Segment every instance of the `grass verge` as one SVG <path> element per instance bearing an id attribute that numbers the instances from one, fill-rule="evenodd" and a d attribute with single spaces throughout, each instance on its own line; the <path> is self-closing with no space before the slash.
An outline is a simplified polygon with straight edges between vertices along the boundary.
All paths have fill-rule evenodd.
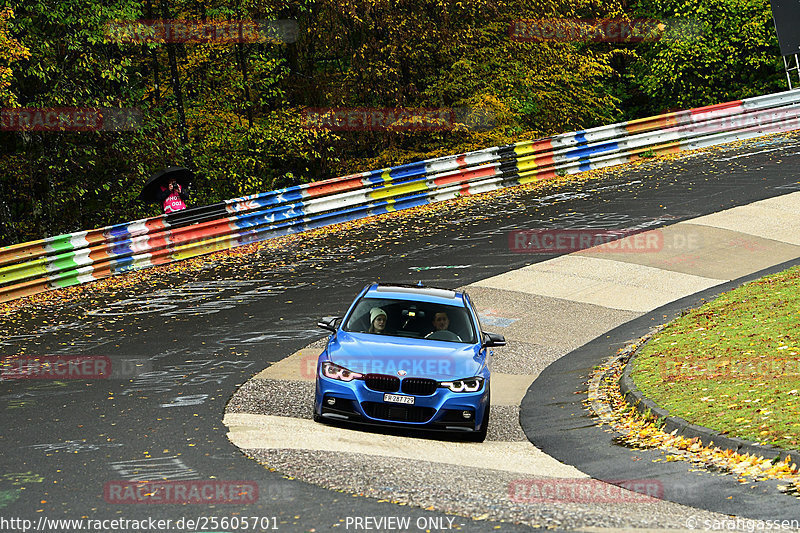
<path id="1" fill-rule="evenodd" d="M 800 305 L 800 266 L 756 280 L 729 292 L 673 321 L 644 347 L 634 360 L 632 375 L 638 389 L 673 415 L 729 435 L 789 449 L 800 450 Z"/>

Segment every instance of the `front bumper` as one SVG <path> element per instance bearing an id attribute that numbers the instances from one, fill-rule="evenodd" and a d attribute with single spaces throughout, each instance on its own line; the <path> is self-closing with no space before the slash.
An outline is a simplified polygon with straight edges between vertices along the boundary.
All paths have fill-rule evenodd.
<path id="1" fill-rule="evenodd" d="M 489 381 L 485 380 L 481 390 L 473 393 L 455 393 L 445 388 L 439 388 L 431 395 L 412 395 L 400 393 L 391 393 L 414 397 L 414 405 L 408 405 L 384 401 L 384 392 L 376 391 L 368 388 L 363 380 L 356 380 L 345 382 L 318 376 L 315 397 L 315 414 L 324 419 L 345 421 L 379 426 L 402 427 L 414 427 L 427 430 L 470 432 L 480 431 L 484 422 L 484 415 L 489 399 Z"/>

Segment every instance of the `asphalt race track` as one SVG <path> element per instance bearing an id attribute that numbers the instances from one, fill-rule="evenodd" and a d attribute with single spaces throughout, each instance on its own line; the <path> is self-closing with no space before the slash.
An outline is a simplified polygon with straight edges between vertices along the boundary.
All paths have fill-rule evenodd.
<path id="1" fill-rule="evenodd" d="M 476 471 L 424 460 L 438 448 L 461 447 L 464 443 L 392 435 L 420 454 L 400 459 L 365 454 L 363 463 L 337 462 L 336 452 L 325 452 L 325 442 L 316 443 L 317 451 L 283 453 L 277 448 L 260 458 L 301 474 L 314 484 L 288 478 L 246 457 L 229 441 L 223 419 L 228 401 L 249 378 L 324 336 L 314 325 L 321 315 L 341 314 L 361 286 L 372 280 L 418 282 L 447 287 L 464 286 L 554 257 L 510 251 L 508 234 L 518 229 L 656 227 L 800 190 L 800 139 L 794 134 L 628 167 L 597 179 L 536 192 L 518 190 L 441 205 L 418 212 L 379 218 L 347 231 L 322 231 L 281 248 L 267 247 L 252 256 L 206 261 L 155 279 L 148 278 L 102 293 L 87 286 L 83 297 L 58 306 L 27 306 L 2 323 L 2 355 L 96 355 L 109 357 L 119 372 L 101 380 L 5 380 L 1 382 L 3 473 L 0 477 L 0 518 L 46 519 L 171 519 L 175 531 L 235 531 L 243 528 L 211 527 L 209 517 L 259 517 L 264 530 L 316 531 L 379 530 L 355 518 L 409 518 L 410 530 L 529 531 L 530 525 L 491 521 L 492 516 L 477 512 L 486 500 L 480 488 L 455 507 L 450 497 L 463 477 L 486 475 L 484 486 L 496 496 L 520 475 L 499 469 Z M 108 484 L 149 479 L 243 481 L 258 486 L 258 502 L 192 505 L 120 503 L 108 494 Z M 605 505 L 518 509 L 508 519 L 551 528 L 642 526 L 663 527 L 679 521 L 675 513 L 692 511 L 668 502 L 649 502 L 616 509 Z M 296 390 L 250 394 L 247 409 L 300 420 L 310 411 L 310 396 L 302 403 L 307 384 L 296 378 Z M 510 400 L 501 408 L 487 443 L 469 445 L 481 451 L 499 443 L 527 446 L 521 428 L 514 426 L 516 409 Z M 347 484 L 365 474 L 384 499 L 355 496 Z M 581 479 L 583 474 L 536 451 L 535 457 L 561 477 Z M 443 479 L 452 470 L 452 484 L 441 488 L 424 481 L 428 467 Z M 526 355 L 511 345 L 505 374 L 519 373 L 512 367 Z M 554 352 L 529 362 L 537 373 L 560 355 Z M 629 312 L 607 320 L 608 330 L 642 314 Z M 419 490 L 384 483 L 405 475 L 407 484 L 419 480 Z M 176 528 L 173 523 L 183 517 L 203 520 L 193 528 Z M 506 314 L 488 314 L 486 328 L 501 327 Z M 591 336 L 564 347 L 564 354 L 591 340 Z M 314 439 L 340 428 L 318 427 Z M 383 530 L 397 531 L 396 523 L 383 522 Z M 43 530 L 72 531 L 77 528 L 52 526 Z M 478 306 L 493 306 L 474 293 Z M 442 503 L 416 507 L 419 501 L 438 502 Z M 595 327 L 587 316 L 587 331 Z"/>

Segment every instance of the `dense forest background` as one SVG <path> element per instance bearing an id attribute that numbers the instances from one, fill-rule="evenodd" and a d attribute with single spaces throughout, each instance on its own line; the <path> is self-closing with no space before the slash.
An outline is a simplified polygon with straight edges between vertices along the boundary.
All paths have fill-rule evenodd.
<path id="1" fill-rule="evenodd" d="M 172 164 L 190 167 L 198 173 L 192 203 L 198 205 L 300 183 L 655 114 L 785 90 L 785 79 L 768 0 L 297 0 L 5 0 L 0 12 L 0 105 L 4 108 L 133 108 L 141 111 L 138 127 L 132 131 L 0 132 L 0 246 L 158 214 L 157 206 L 144 206 L 136 198 L 144 181 L 153 172 Z M 328 131 L 304 127 L 303 110 L 329 107 L 470 108 L 492 117 L 492 128 L 457 128 L 451 131 Z M 108 37 L 108 22 L 158 19 L 296 21 L 296 37 L 258 42 L 200 44 L 119 42 Z M 666 21 L 663 37 L 642 42 L 525 42 L 508 37 L 511 21 L 549 17 L 656 19 Z"/>

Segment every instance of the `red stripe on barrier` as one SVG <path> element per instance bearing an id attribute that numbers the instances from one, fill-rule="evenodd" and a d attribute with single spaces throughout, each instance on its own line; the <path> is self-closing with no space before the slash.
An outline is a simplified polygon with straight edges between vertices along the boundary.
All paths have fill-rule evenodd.
<path id="1" fill-rule="evenodd" d="M 442 177 L 433 179 L 433 181 L 436 186 L 440 186 L 467 181 L 483 177 L 490 177 L 498 174 L 496 167 L 489 167 L 473 170 L 457 171 L 452 174 Z"/>
<path id="2" fill-rule="evenodd" d="M 106 241 L 106 237 L 102 229 L 94 229 L 86 233 L 85 239 L 89 244 L 91 246 L 101 243 Z"/>
<path id="3" fill-rule="evenodd" d="M 0 303 L 38 294 L 49 288 L 58 288 L 56 287 L 51 287 L 47 279 L 40 278 L 35 280 L 3 288 L 2 292 L 0 292 Z"/>
<path id="4" fill-rule="evenodd" d="M 741 99 L 736 101 L 728 102 L 706 106 L 689 110 L 688 111 L 693 115 L 697 115 L 709 113 L 715 114 L 716 112 L 733 108 L 739 108 L 743 110 L 743 105 L 744 103 Z M 721 115 L 727 114 L 729 113 L 721 113 Z"/>
<path id="5" fill-rule="evenodd" d="M 537 168 L 541 168 L 555 165 L 553 158 L 553 154 L 552 151 L 543 154 L 534 156 L 534 162 Z"/>
<path id="6" fill-rule="evenodd" d="M 108 252 L 106 247 L 99 249 L 94 249 L 90 251 L 89 255 L 89 259 L 94 263 L 108 261 L 111 257 Z"/>
<path id="7" fill-rule="evenodd" d="M 302 196 L 314 197 L 327 195 L 339 192 L 344 192 L 357 189 L 363 187 L 362 180 L 366 174 L 360 173 L 331 179 L 311 184 L 305 189 L 308 192 Z"/>
<path id="8" fill-rule="evenodd" d="M 145 226 L 148 231 L 148 233 L 164 229 L 168 227 L 166 220 L 164 215 L 161 216 L 145 220 Z"/>
<path id="9" fill-rule="evenodd" d="M 171 248 L 173 247 L 169 247 L 151 252 L 149 260 L 152 265 L 157 265 L 168 264 L 174 261 L 172 255 L 175 251 Z"/>
<path id="10" fill-rule="evenodd" d="M 112 275 L 111 269 L 110 265 L 107 263 L 102 266 L 98 267 L 94 267 L 92 275 L 95 279 L 101 279 L 109 277 Z"/>
<path id="11" fill-rule="evenodd" d="M 145 248 L 144 246 L 140 253 L 148 253 L 154 249 L 163 248 L 169 246 L 170 242 L 171 242 L 169 230 L 165 232 L 161 232 L 148 236 L 147 242 Z"/>
<path id="12" fill-rule="evenodd" d="M 553 179 L 557 177 L 557 175 L 554 169 L 549 169 L 544 171 L 537 171 L 533 176 L 538 180 L 542 180 Z"/>
<path id="13" fill-rule="evenodd" d="M 552 138 L 544 138 L 546 139 L 541 139 L 533 142 L 532 145 L 534 152 L 547 151 L 553 151 Z"/>
<path id="14" fill-rule="evenodd" d="M 197 226 L 191 226 L 187 228 L 181 228 L 171 232 L 171 240 L 173 247 L 179 246 L 189 243 L 207 239 L 216 236 L 230 234 L 235 228 L 230 225 L 227 220 L 221 221 L 214 221 L 214 223 L 206 224 L 201 228 Z"/>
<path id="15" fill-rule="evenodd" d="M 43 239 L 39 241 L 24 243 L 13 245 L 0 249 L 0 266 L 33 259 L 42 255 L 47 255 Z"/>

